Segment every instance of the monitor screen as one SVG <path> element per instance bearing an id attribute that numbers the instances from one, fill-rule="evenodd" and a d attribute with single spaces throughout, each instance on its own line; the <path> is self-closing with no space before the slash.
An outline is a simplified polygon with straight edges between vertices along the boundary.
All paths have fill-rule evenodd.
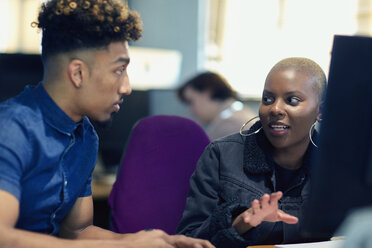
<path id="1" fill-rule="evenodd" d="M 43 67 L 40 54 L 21 54 L 17 53 L 13 54 L 4 53 L 0 53 L 0 102 L 10 98 L 22 92 L 24 88 L 27 84 L 35 85 L 42 80 L 43 72 Z"/>
<path id="2" fill-rule="evenodd" d="M 334 233 L 348 214 L 355 209 L 372 204 L 372 96 L 372 38 L 357 36 L 335 36 L 333 45 L 325 107 L 323 112 L 319 138 L 319 154 L 312 160 L 311 181 L 311 192 L 309 201 L 305 210 L 303 230 L 305 237 L 321 240 L 330 238 Z"/>
<path id="3" fill-rule="evenodd" d="M 149 107 L 149 95 L 148 91 L 133 90 L 129 96 L 123 96 L 123 103 L 119 112 L 113 115 L 112 121 L 108 126 L 102 127 L 98 122 L 91 120 L 96 130 L 99 137 L 99 150 L 103 164 L 108 170 L 112 169 L 115 171 L 121 160 L 126 143 L 133 127 L 137 121 L 149 115 L 150 114 Z"/>

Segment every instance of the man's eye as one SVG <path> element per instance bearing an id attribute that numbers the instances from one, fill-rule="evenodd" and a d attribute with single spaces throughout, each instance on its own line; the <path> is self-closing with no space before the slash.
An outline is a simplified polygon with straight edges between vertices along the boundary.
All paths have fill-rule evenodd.
<path id="1" fill-rule="evenodd" d="M 262 99 L 263 104 L 269 104 L 273 102 L 274 101 L 273 97 L 263 96 Z"/>
<path id="2" fill-rule="evenodd" d="M 121 66 L 120 68 L 116 70 L 116 72 L 118 75 L 122 75 L 122 74 L 125 70 L 125 66 Z"/>

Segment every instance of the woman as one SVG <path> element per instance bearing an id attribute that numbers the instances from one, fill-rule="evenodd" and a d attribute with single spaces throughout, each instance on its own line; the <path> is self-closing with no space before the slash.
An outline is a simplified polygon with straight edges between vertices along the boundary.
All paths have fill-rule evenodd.
<path id="1" fill-rule="evenodd" d="M 237 132 L 246 120 L 255 116 L 254 112 L 245 106 L 238 98 L 237 94 L 225 78 L 218 74 L 213 72 L 203 72 L 192 78 L 179 88 L 178 95 L 181 100 L 189 106 L 191 112 L 201 123 L 205 125 L 207 134 L 212 141 L 214 140 Z"/>
<path id="2" fill-rule="evenodd" d="M 249 245 L 288 243 L 301 241 L 300 232 L 302 208 L 308 196 L 310 180 L 308 174 L 310 153 L 317 150 L 312 138 L 315 123 L 321 119 L 321 110 L 322 98 L 326 83 L 326 78 L 321 68 L 313 61 L 303 58 L 288 58 L 277 63 L 271 70 L 266 79 L 259 111 L 259 120 L 248 130 L 211 143 L 206 149 L 199 161 L 197 168 L 191 179 L 191 187 L 183 217 L 178 228 L 178 232 L 190 236 L 208 239 L 218 247 L 245 247 Z"/>

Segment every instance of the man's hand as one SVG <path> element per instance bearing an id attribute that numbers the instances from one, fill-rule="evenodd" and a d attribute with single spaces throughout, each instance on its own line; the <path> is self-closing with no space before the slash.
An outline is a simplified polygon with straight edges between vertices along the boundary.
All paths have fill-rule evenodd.
<path id="1" fill-rule="evenodd" d="M 294 224 L 298 222 L 298 218 L 294 216 L 288 214 L 279 209 L 278 208 L 278 200 L 283 196 L 282 192 L 278 192 L 270 194 L 272 195 L 264 194 L 258 201 L 257 199 L 252 202 L 251 208 L 245 211 L 234 219 L 232 226 L 236 229 L 239 234 L 243 234 L 252 228 L 258 226 L 261 222 L 265 221 L 274 222 L 282 221 L 289 224 Z"/>
<path id="2" fill-rule="evenodd" d="M 164 232 L 160 230 L 154 230 L 150 231 L 141 231 L 134 234 L 128 234 L 123 237 L 123 241 L 128 241 L 128 246 L 123 247 L 144 248 L 150 247 L 159 248 L 215 248 L 209 241 L 187 237 L 183 235 L 169 235 Z"/>

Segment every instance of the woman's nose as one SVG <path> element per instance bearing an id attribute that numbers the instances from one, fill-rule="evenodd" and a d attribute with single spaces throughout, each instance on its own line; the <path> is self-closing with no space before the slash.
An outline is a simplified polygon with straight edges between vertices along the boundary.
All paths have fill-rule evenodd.
<path id="1" fill-rule="evenodd" d="M 272 104 L 272 106 L 270 110 L 270 114 L 274 116 L 280 115 L 284 115 L 285 111 L 284 112 L 285 104 L 282 100 L 278 99 Z"/>

